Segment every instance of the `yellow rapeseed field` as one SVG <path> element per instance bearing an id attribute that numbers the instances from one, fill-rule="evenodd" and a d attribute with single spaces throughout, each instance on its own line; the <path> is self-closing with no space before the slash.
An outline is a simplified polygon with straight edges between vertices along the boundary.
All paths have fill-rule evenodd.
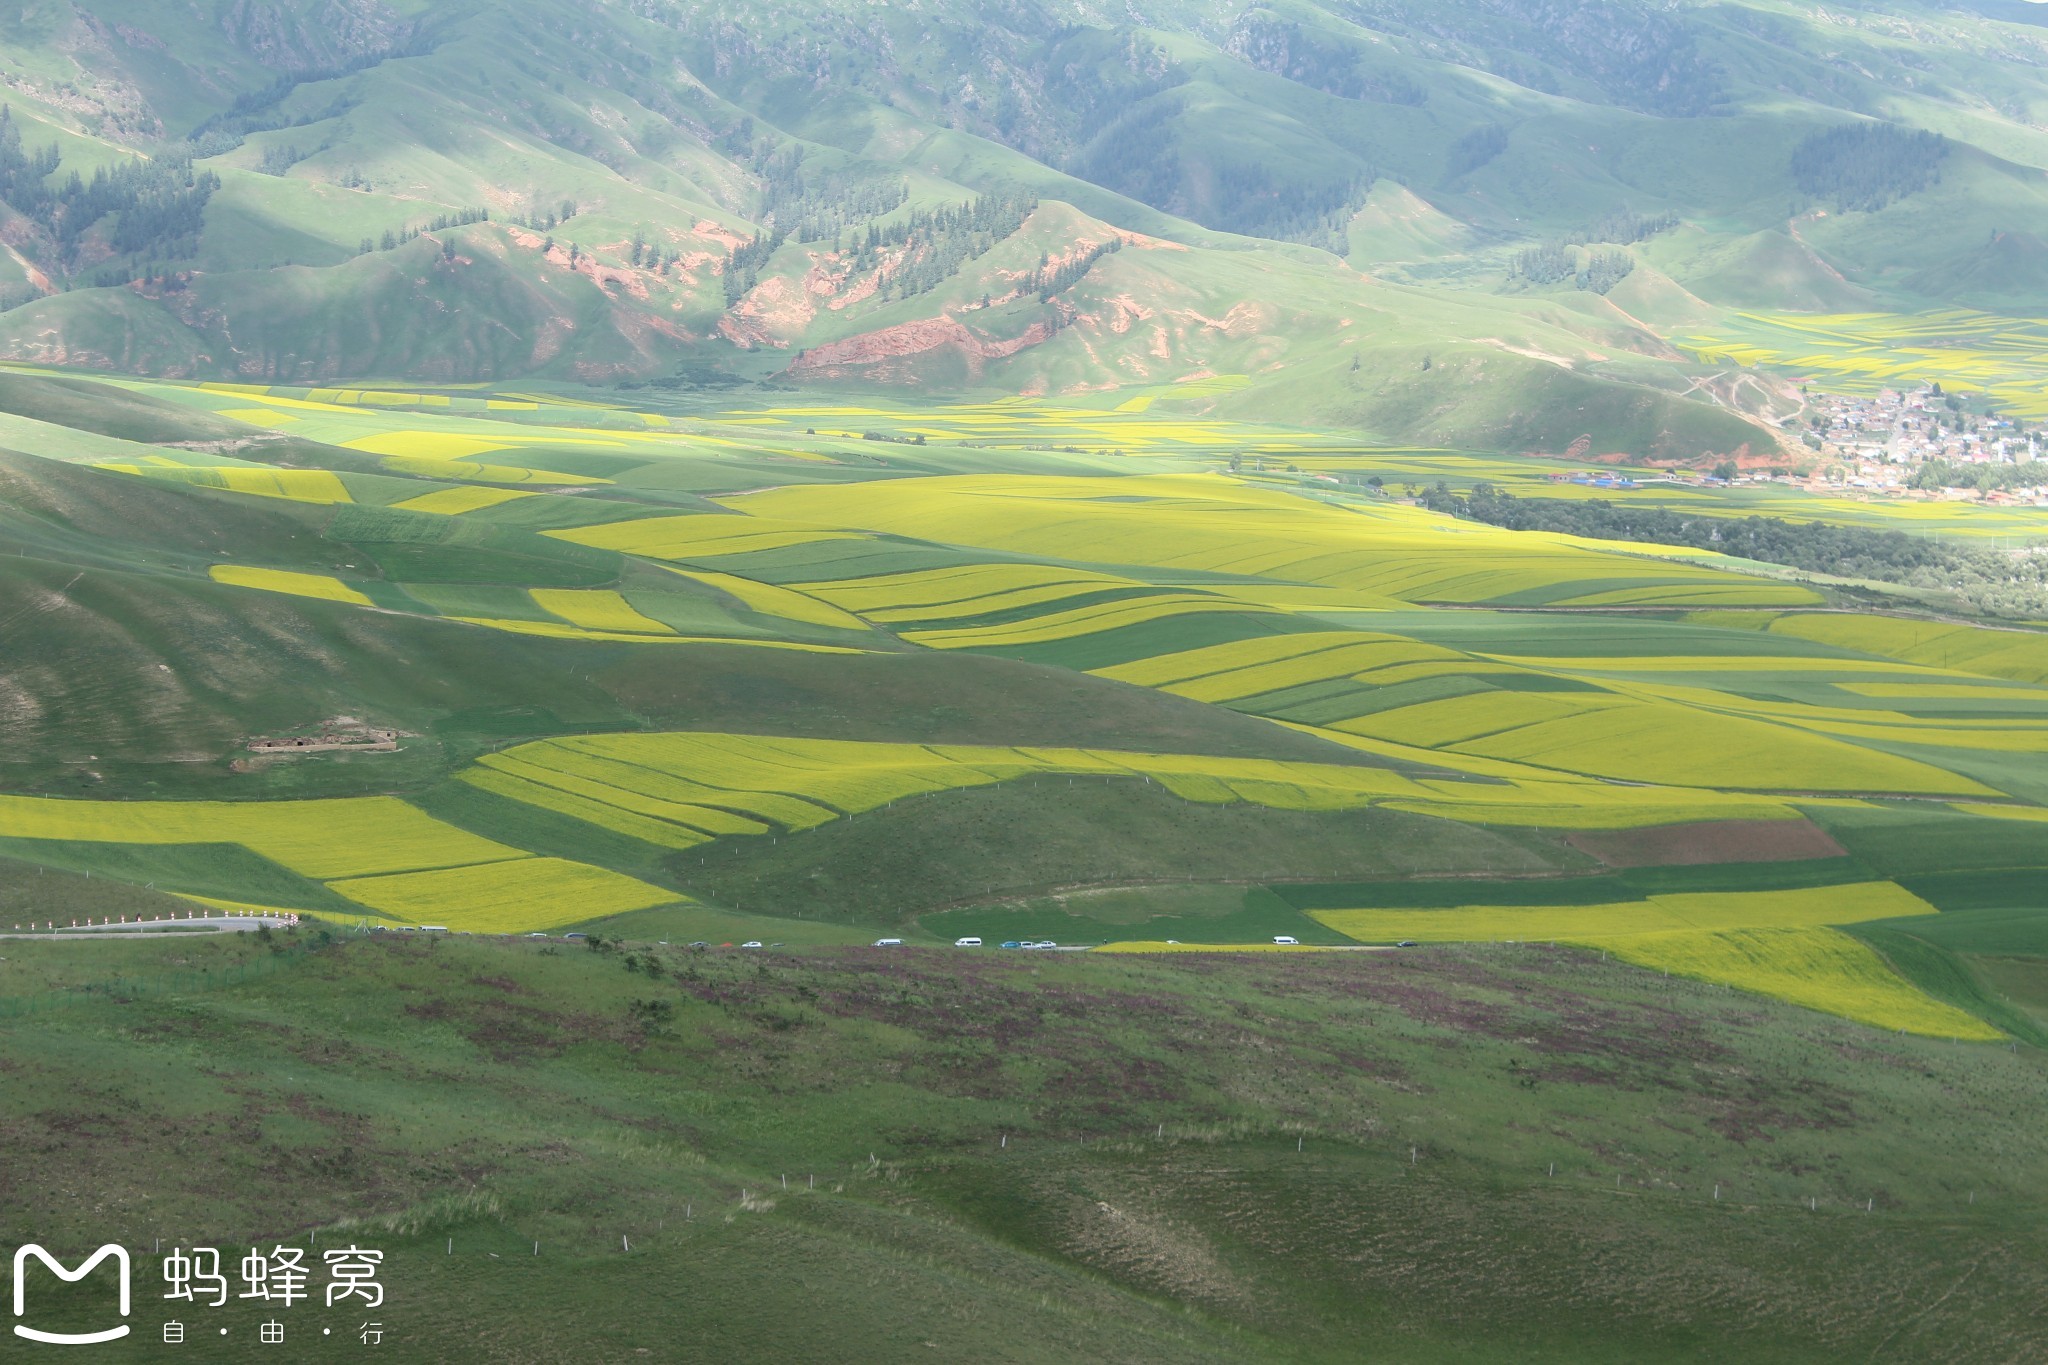
<path id="1" fill-rule="evenodd" d="M 1148 658 L 1098 670 L 1097 675 L 1142 686 L 1160 687 L 1217 674 L 1308 656 L 1357 643 L 1364 637 L 1354 631 L 1329 631 L 1258 637 Z"/>
<path id="2" fill-rule="evenodd" d="M 811 828 L 837 817 L 835 810 L 800 797 L 713 784 L 704 778 L 704 749 L 695 735 L 586 735 L 520 745 L 500 757 L 586 779 L 612 789 L 618 794 L 606 798 L 623 808 L 642 808 L 642 797 L 694 806 L 713 807 L 795 829 Z"/>
<path id="3" fill-rule="evenodd" d="M 1903 701 L 1932 700 L 2016 700 L 2048 702 L 2048 687 L 2008 687 L 1991 684 L 1916 682 L 1864 682 L 1849 681 L 1833 683 L 1838 690 L 1857 695 L 1881 699 L 1899 699 Z"/>
<path id="4" fill-rule="evenodd" d="M 828 653 L 858 653 L 863 651 L 847 647 L 802 642 L 716 636 L 684 636 L 673 632 L 661 633 L 604 630 L 558 622 L 529 621 L 524 619 L 452 616 L 447 619 L 486 628 L 556 639 L 648 644 L 709 644 Z"/>
<path id="5" fill-rule="evenodd" d="M 94 467 L 110 471 L 244 494 L 324 505 L 348 503 L 354 499 L 338 474 L 323 470 L 279 469 L 256 466 L 200 466 L 171 462 L 103 461 Z"/>
<path id="6" fill-rule="evenodd" d="M 1262 943 L 1226 944 L 1200 944 L 1159 941 L 1118 941 L 1097 946 L 1093 951 L 1108 953 L 1241 953 L 1250 952 L 1269 953 L 1341 951 L 1315 945 Z"/>
<path id="7" fill-rule="evenodd" d="M 252 588 L 271 592 L 365 606 L 373 605 L 367 596 L 332 576 L 238 565 L 218 564 L 210 567 L 209 574 L 213 581 L 233 586 Z"/>
<path id="8" fill-rule="evenodd" d="M 1138 586 L 1137 580 L 1058 566 L 1008 563 L 987 563 L 807 584 L 806 591 L 853 612 L 882 619 L 878 613 L 924 608 L 957 607 L 1013 593 L 1045 589 L 1094 590 L 1098 587 Z M 951 614 L 970 615 L 965 608 Z"/>
<path id="9" fill-rule="evenodd" d="M 646 616 L 630 605 L 619 592 L 608 590 L 544 589 L 529 589 L 529 596 L 539 607 L 575 626 L 589 630 L 640 635 L 674 636 L 678 633 L 662 622 Z"/>
<path id="10" fill-rule="evenodd" d="M 220 486 L 239 493 L 318 504 L 336 504 L 352 502 L 352 497 L 339 476 L 327 470 L 223 467 L 212 471 L 220 477 Z"/>
<path id="11" fill-rule="evenodd" d="M 480 932 L 520 932 L 551 928 L 684 900 L 682 895 L 606 869 L 556 858 L 528 857 L 517 861 L 338 881 L 333 890 L 396 920 Z"/>
<path id="12" fill-rule="evenodd" d="M 536 496 L 535 492 L 528 490 L 463 485 L 440 489 L 393 505 L 399 509 L 413 511 L 452 515 L 489 508 L 512 500 Z"/>
<path id="13" fill-rule="evenodd" d="M 1684 706 L 1615 699 L 1596 706 L 1581 694 L 1565 694 L 1578 703 L 1579 712 L 1517 724 L 1513 718 L 1539 709 L 1525 702 L 1514 704 L 1493 732 L 1455 739 L 1456 728 L 1484 725 L 1484 708 L 1456 708 L 1455 702 L 1493 701 L 1499 693 L 1390 711 L 1347 723 L 1344 727 L 1416 744 L 1444 744 L 1466 753 L 1621 780 L 1740 790 L 1865 794 L 1984 795 L 1992 789 L 1943 769 L 1790 726 Z M 1421 725 L 1409 724 L 1408 712 L 1424 713 Z M 1438 722 L 1439 708 L 1451 708 L 1451 718 Z"/>
<path id="14" fill-rule="evenodd" d="M 1073 638 L 1169 617 L 1222 612 L 1244 612 L 1257 610 L 1240 603 L 1203 595 L 1162 592 L 1154 596 L 1093 605 L 1051 613 L 1001 625 L 903 632 L 903 638 L 928 647 L 944 649 L 1001 647 Z"/>
<path id="15" fill-rule="evenodd" d="M 1836 930 L 1820 927 L 1785 927 L 1713 932 L 1693 931 L 1573 940 L 1640 966 L 1738 988 L 1874 1026 L 1932 1036 L 1994 1042 L 2003 1035 L 1976 1017 L 1926 995 L 1900 976 L 1869 946 Z"/>
<path id="16" fill-rule="evenodd" d="M 707 835 L 766 834 L 769 826 L 715 805 L 663 799 L 643 791 L 624 792 L 616 784 L 578 774 L 575 762 L 547 762 L 550 752 L 545 750 L 531 762 L 524 756 L 525 745 L 506 753 L 490 754 L 478 759 L 480 768 L 598 802 L 606 803 Z"/>
<path id="17" fill-rule="evenodd" d="M 385 456 L 382 462 L 391 471 L 431 479 L 501 484 L 534 484 L 552 486 L 592 486 L 610 483 L 606 478 L 579 475 L 514 464 L 467 461 L 416 456 Z"/>
<path id="18" fill-rule="evenodd" d="M 1715 820 L 1796 819 L 1799 813 L 1779 800 L 1716 791 L 1575 780 L 1503 764 L 1479 781 L 1411 777 L 1391 769 L 1190 755 L 1050 748 L 892 744 L 685 732 L 583 736 L 527 743 L 485 759 L 461 776 L 474 785 L 666 846 L 683 847 L 699 841 L 700 833 L 753 833 L 768 825 L 800 830 L 910 796 L 1025 778 L 1125 776 L 1149 779 L 1186 800 L 1217 804 L 1239 802 L 1293 810 L 1342 810 L 1374 805 L 1468 822 L 1565 829 L 1614 829 Z M 1919 913 L 1895 907 L 1884 913 Z"/>
<path id="19" fill-rule="evenodd" d="M 1485 747 L 1478 742 L 1486 738 L 1536 729 L 1547 722 L 1585 717 L 1629 705 L 1624 699 L 1596 693 L 1555 693 L 1488 691 L 1379 712 L 1343 722 L 1333 727 L 1353 733 L 1391 739 L 1421 747 L 1469 747 L 1489 755 L 1531 761 L 1529 755 Z M 1554 764 L 1577 771 L 1593 771 L 1576 762 Z M 1530 745 L 1533 750 L 1546 749 L 1545 745 Z"/>
<path id="20" fill-rule="evenodd" d="M 502 438 L 497 434 L 475 434 L 454 430 L 394 430 L 343 442 L 348 448 L 382 456 L 435 461 L 467 461 L 476 456 L 514 448 L 519 442 Z"/>
<path id="21" fill-rule="evenodd" d="M 745 820 L 724 827 L 706 820 L 714 811 L 735 822 L 737 813 L 793 828 L 807 828 L 837 815 L 858 813 L 910 796 L 1028 777 L 1099 776 L 1142 777 L 1190 800 L 1212 803 L 1249 802 L 1287 809 L 1354 809 L 1388 797 L 1428 797 L 1430 789 L 1390 770 L 1294 762 L 1088 750 L 894 744 L 697 733 L 576 737 L 521 745 L 481 761 L 481 765 L 640 816 L 719 833 L 760 833 L 764 827 Z M 520 800 L 530 798 L 493 779 L 476 783 Z"/>
<path id="22" fill-rule="evenodd" d="M 1160 593 L 1159 589 L 1128 580 L 1101 576 L 1090 579 L 1022 587 L 974 598 L 950 602 L 872 609 L 867 614 L 871 620 L 894 627 L 922 623 L 952 621 L 1033 607 L 1044 608 L 1032 619 L 1042 619 L 1061 609 L 1057 604 L 1110 589 L 1136 590 L 1149 595 Z"/>
<path id="23" fill-rule="evenodd" d="M 295 872 L 317 880 L 523 858 L 527 852 L 470 833 L 428 815 L 398 799 L 387 796 L 275 802 L 156 801 L 92 801 L 0 795 L 0 837 L 153 845 L 236 843 Z"/>
<path id="24" fill-rule="evenodd" d="M 1612 592 L 1623 579 L 1651 588 L 1719 585 L 1717 600 L 1770 604 L 1818 601 L 1813 594 L 1727 571 L 1632 553 L 1553 535 L 1461 523 L 1400 505 L 1339 508 L 1215 475 L 1151 475 L 1123 478 L 962 475 L 831 486 L 793 486 L 725 499 L 749 512 L 1068 560 L 1195 570 L 1355 590 L 1405 602 L 1481 603 L 1536 589 L 1583 583 L 1588 594 Z"/>
<path id="25" fill-rule="evenodd" d="M 1954 809 L 1962 813 L 1979 817 L 2030 822 L 2048 822 L 2048 809 L 2028 806 L 2010 806 L 1985 803 L 1958 803 L 1951 803 Z"/>
<path id="26" fill-rule="evenodd" d="M 657 559 L 694 559 L 751 552 L 833 540 L 866 539 L 861 533 L 751 517 L 729 516 L 708 513 L 647 518 L 572 529 L 546 531 L 547 535 L 575 543 Z"/>
<path id="27" fill-rule="evenodd" d="M 864 631 L 867 625 L 857 617 L 809 593 L 725 573 L 672 569 L 673 572 L 725 593 L 755 612 L 801 623 Z"/>
<path id="28" fill-rule="evenodd" d="M 712 837 L 701 831 L 620 807 L 615 799 L 595 800 L 489 766 L 481 765 L 458 774 L 459 780 L 486 792 L 557 813 L 661 847 L 680 850 L 706 842 Z"/>
<path id="29" fill-rule="evenodd" d="M 1506 906 L 1478 904 L 1451 908 L 1408 909 L 1390 908 L 1318 910 L 1312 917 L 1350 938 L 1372 942 L 1406 939 L 1447 942 L 1617 939 L 1625 936 L 1695 930 L 1826 926 L 1936 913 L 1934 907 L 1892 882 L 1868 882 L 1848 885 L 1763 891 L 1664 894 L 1635 901 L 1559 906 Z"/>
<path id="30" fill-rule="evenodd" d="M 1791 614 L 1770 621 L 1769 632 L 1881 655 L 1919 665 L 1970 672 L 2021 682 L 2048 682 L 2048 633 L 1996 629 L 1887 617 L 1843 614 Z"/>
<path id="31" fill-rule="evenodd" d="M 1308 654 L 1213 673 L 1164 685 L 1166 690 L 1200 701 L 1232 700 L 1324 680 L 1372 674 L 1374 682 L 1382 682 L 1376 671 L 1426 658 L 1456 667 L 1452 671 L 1503 671 L 1499 665 L 1482 664 L 1454 651 L 1441 649 L 1404 638 L 1359 632 L 1349 638 L 1357 641 Z"/>

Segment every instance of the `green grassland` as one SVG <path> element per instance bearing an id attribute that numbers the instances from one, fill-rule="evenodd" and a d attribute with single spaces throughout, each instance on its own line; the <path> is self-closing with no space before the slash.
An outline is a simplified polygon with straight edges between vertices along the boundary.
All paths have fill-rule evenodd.
<path id="1" fill-rule="evenodd" d="M 1849 392 L 1934 378 L 2038 418 L 2045 28 L 2013 7 L 1576 6 L 1513 0 L 1035 11 L 801 3 L 724 20 L 665 5 L 230 6 L 202 25 L 131 0 L 53 0 L 0 15 L 0 931 L 234 906 L 303 915 L 293 931 L 159 940 L 0 939 L 0 1226 L 51 1245 L 375 1240 L 390 1250 L 390 1347 L 407 1359 L 1355 1360 L 1641 1360 L 2039 1357 L 2040 1065 L 2048 1035 L 2048 623 L 1970 617 L 1964 600 L 1669 546 L 1453 520 L 1415 490 L 1470 487 L 2026 547 L 2048 528 L 2038 509 L 1885 501 L 1691 477 L 1725 458 L 1782 464 L 1801 377 Z M 306 1304 L 291 1326 L 304 1359 L 361 1345 Z M 241 1304 L 208 1320 L 223 1360 L 264 1351 Z M 1634 487 L 1552 482 L 1597 459 Z"/>
<path id="2" fill-rule="evenodd" d="M 2041 1054 L 1900 1038 L 1566 949 L 1445 947 L 1385 954 L 1169 959 L 855 949 L 694 952 L 629 940 L 608 948 L 376 937 L 321 944 L 305 929 L 269 941 L 9 945 L 0 969 L 0 1023 L 10 1067 L 0 1106 L 19 1160 L 2 1175 L 8 1229 L 65 1251 L 116 1240 L 137 1252 L 136 1338 L 103 1351 L 155 1356 L 159 1322 L 176 1315 L 216 1359 L 265 1358 L 257 1323 L 282 1318 L 295 1359 L 354 1353 L 360 1312 L 163 1305 L 156 1246 L 365 1246 L 384 1251 L 384 1351 L 424 1361 L 488 1350 L 499 1359 L 895 1358 L 928 1350 L 985 1359 L 1343 1360 L 1366 1332 L 1397 1360 L 1833 1359 L 1876 1351 L 2021 1358 L 2038 1349 L 2040 1132 L 2030 1119 Z M 91 1280 L 72 1297 L 39 1283 L 35 1301 L 50 1326 L 92 1326 Z M 2039 1000 L 2039 963 L 2005 967 L 2013 990 Z"/>

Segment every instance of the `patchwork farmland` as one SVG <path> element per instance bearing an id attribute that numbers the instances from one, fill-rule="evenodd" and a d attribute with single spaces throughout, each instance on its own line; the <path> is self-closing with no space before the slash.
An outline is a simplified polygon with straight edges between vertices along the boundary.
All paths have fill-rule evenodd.
<path id="1" fill-rule="evenodd" d="M 1242 944 L 1246 910 L 1204 921 L 1177 908 L 1218 892 L 1261 904 L 1260 930 L 1308 944 L 1551 941 L 1875 1024 L 1968 1039 L 2001 1032 L 1950 980 L 1974 972 L 1951 930 L 1976 921 L 2025 924 L 2048 839 L 2048 639 L 2025 629 L 1843 610 L 1831 590 L 1716 556 L 1456 522 L 1360 485 L 1317 481 L 1316 461 L 1384 458 L 1392 469 L 1487 467 L 1455 452 L 1341 453 L 1324 434 L 1149 414 L 1149 404 L 627 409 L 534 393 L 304 390 L 107 379 L 108 408 L 209 434 L 212 453 L 41 420 L 31 402 L 7 418 L 16 484 L 91 491 L 124 532 L 89 562 L 61 515 L 0 523 L 19 590 L 129 642 L 123 666 L 188 718 L 178 761 L 70 757 L 79 742 L 116 750 L 135 724 L 108 696 L 69 698 L 23 740 L 46 757 L 0 805 L 0 855 L 44 868 L 99 868 L 163 894 L 287 908 L 342 923 L 516 934 L 632 923 L 682 935 L 732 914 L 933 942 L 967 924 L 1007 940 L 1006 914 L 1080 944 Z M 396 754 L 271 761 L 242 751 L 232 668 L 261 668 L 247 648 L 281 634 L 312 642 L 332 707 L 409 733 Z M 2001 856 L 1975 881 L 1903 873 L 1844 833 L 1868 819 L 1969 832 Z M 152 655 L 153 625 L 127 585 L 171 584 L 175 612 L 210 614 L 228 644 L 202 661 Z M 978 878 L 908 865 L 967 820 L 989 863 Z M 1117 811 L 1116 847 L 1079 848 L 1062 818 L 1080 807 Z M 430 679 L 379 660 L 391 631 L 432 664 Z M 1223 823 L 1198 854 L 1161 832 L 1199 819 Z M 1034 681 L 974 702 L 987 669 Z M 1408 842 L 1405 859 L 1359 839 L 1368 826 Z M 1090 908 L 1112 891 L 1126 908 L 1105 920 Z M 865 440 L 878 422 L 917 440 Z M 322 720 L 311 700 L 284 727 Z"/>
<path id="2" fill-rule="evenodd" d="M 0 1254 L 15 1266 L 14 1338 L 97 1341 L 108 1360 L 552 1362 L 1398 1365 L 2009 1365 L 2048 1358 L 2048 466 L 2048 8 L 2015 0 L 1420 0 L 1019 4 L 530 0 L 39 0 L 0 7 Z"/>

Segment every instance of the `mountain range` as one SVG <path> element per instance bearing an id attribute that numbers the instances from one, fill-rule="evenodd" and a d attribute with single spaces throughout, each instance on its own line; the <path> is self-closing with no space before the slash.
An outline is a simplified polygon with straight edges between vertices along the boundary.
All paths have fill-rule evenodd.
<path id="1" fill-rule="evenodd" d="M 1757 308 L 1848 314 L 2048 307 L 2048 16 L 2017 0 L 1824 6 L 1768 0 L 1286 0 L 861 4 L 798 0 L 730 8 L 671 0 L 20 0 L 0 8 L 0 359 L 211 380 L 285 384 L 380 376 L 439 386 L 523 378 L 708 391 L 758 385 L 1041 394 L 1166 385 L 1163 411 L 1315 421 L 1383 441 L 1561 452 L 1582 435 L 1597 449 L 1678 458 L 1776 450 L 1797 391 L 1686 350 L 1684 335 Z"/>

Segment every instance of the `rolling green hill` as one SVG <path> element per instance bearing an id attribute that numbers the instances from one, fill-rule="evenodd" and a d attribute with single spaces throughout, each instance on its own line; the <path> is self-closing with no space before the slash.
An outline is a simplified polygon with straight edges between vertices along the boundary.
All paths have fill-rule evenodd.
<path id="1" fill-rule="evenodd" d="M 2036 845 L 2048 662 L 2027 626 L 1900 619 L 1871 609 L 1973 611 L 1989 600 L 1895 573 L 1893 585 L 1823 571 L 1992 562 L 1912 535 L 2039 536 L 2024 514 L 1841 502 L 1818 496 L 1664 483 L 1616 491 L 1633 514 L 1560 497 L 1557 462 L 1357 443 L 1319 428 L 1190 417 L 1155 396 L 930 404 L 636 388 L 634 409 L 555 389 L 384 389 L 146 381 L 15 369 L 0 380 L 0 644 L 8 653 L 0 863 L 99 875 L 111 905 L 140 889 L 380 923 L 488 932 L 627 929 L 681 940 L 737 922 L 790 931 L 1116 944 L 1558 940 L 1885 1026 L 1983 1040 L 2024 1017 L 1994 989 L 1960 991 L 1979 949 L 1950 917 L 1996 910 L 2008 946 L 2045 923 L 2016 884 L 2048 864 Z M 2000 855 L 1984 865 L 1896 864 L 1855 832 L 1888 815 L 1917 840 L 1951 827 Z M 1435 365 L 1485 396 L 1483 365 L 1447 350 Z M 1416 391 L 1365 385 L 1353 401 L 1398 410 Z M 1609 419 L 1669 439 L 1655 405 Z M 1475 401 L 1462 421 L 1533 422 Z M 285 829 L 351 831 L 307 844 Z"/>
<path id="2" fill-rule="evenodd" d="M 2020 3 L 1904 0 L 1817 9 L 1771 0 L 1080 0 L 1067 6 L 783 0 L 726 10 L 678 0 L 38 0 L 0 7 L 0 1173 L 0 1231 L 75 1253 L 114 1240 L 137 1253 L 137 1355 L 158 1353 L 164 1248 L 385 1248 L 387 1349 L 399 1360 L 1615 1361 L 2043 1358 L 2040 1069 L 2048 1029 L 2048 522 L 2025 495 L 1882 497 L 1849 478 L 1782 480 L 1843 394 L 1942 380 L 1957 424 L 2040 421 L 2048 21 Z M 287 1316 L 294 1360 L 358 1351 L 371 1320 L 306 1304 Z M 254 1303 L 188 1314 L 195 1352 L 266 1358 Z M 90 1324 L 91 1285 L 37 1288 L 46 1322 Z"/>
<path id="3" fill-rule="evenodd" d="M 2011 309 L 2048 304 L 2031 255 L 2048 147 L 2032 121 L 2044 32 L 2016 7 L 1895 6 L 1823 20 L 1771 4 L 1656 6 L 1623 1 L 1083 6 L 1070 18 L 945 6 L 882 13 L 818 0 L 753 9 L 740 25 L 680 5 L 285 3 L 176 19 L 150 5 L 49 0 L 7 20 L 8 125 L 0 137 L 0 354 L 44 364 L 295 384 L 374 374 L 438 384 L 537 376 L 584 382 L 783 383 L 1048 393 L 1189 381 L 1195 410 L 1322 416 L 1388 439 L 1557 450 L 1585 434 L 1601 449 L 1692 456 L 1776 445 L 1768 427 L 1705 408 L 1699 370 L 1663 338 L 1731 306 L 1913 312 L 1961 302 Z M 1208 375 L 1248 376 L 1229 393 L 1193 397 Z M 1567 264 L 1529 275 L 1530 253 Z M 1492 411 L 1465 411 L 1476 385 Z"/>

